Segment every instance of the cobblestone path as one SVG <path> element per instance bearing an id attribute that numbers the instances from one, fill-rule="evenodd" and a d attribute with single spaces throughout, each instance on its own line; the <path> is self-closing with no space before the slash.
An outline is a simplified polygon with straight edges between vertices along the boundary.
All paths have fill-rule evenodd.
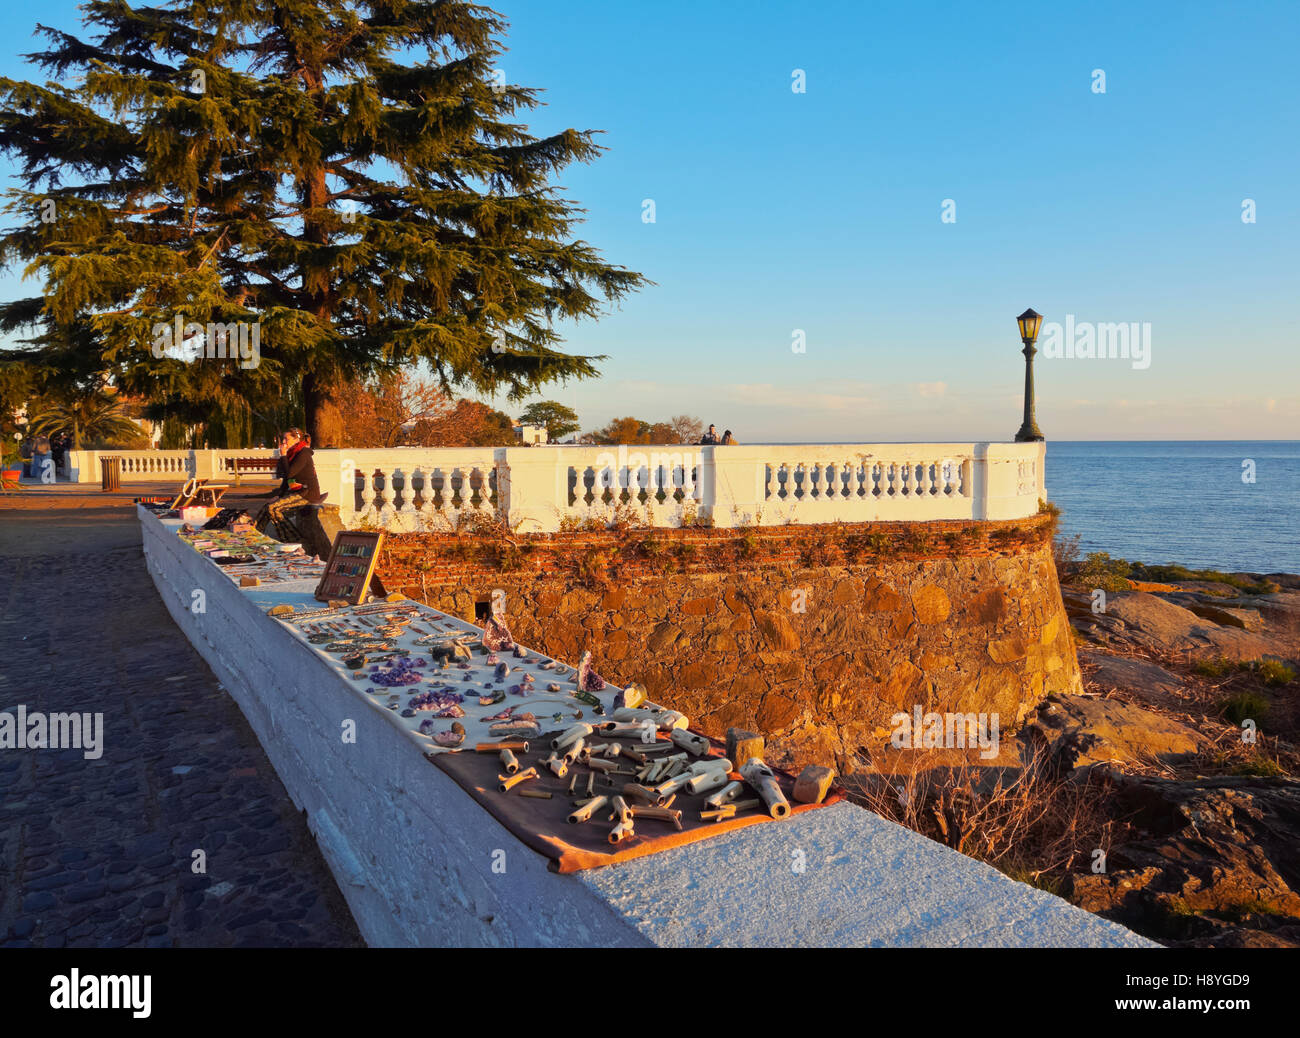
<path id="1" fill-rule="evenodd" d="M 130 496 L 92 498 L 25 496 L 0 500 L 0 710 L 102 712 L 104 752 L 98 760 L 86 760 L 82 750 L 0 749 L 0 947 L 241 946 L 359 946 L 363 941 L 308 829 L 234 702 L 171 620 L 148 575 Z M 206 873 L 193 871 L 196 850 L 206 857 Z"/>

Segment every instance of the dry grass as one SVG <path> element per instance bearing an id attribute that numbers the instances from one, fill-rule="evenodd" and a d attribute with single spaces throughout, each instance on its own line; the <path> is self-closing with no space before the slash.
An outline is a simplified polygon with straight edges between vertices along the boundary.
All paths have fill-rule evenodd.
<path id="1" fill-rule="evenodd" d="M 1104 775 L 1091 776 L 1084 782 L 1055 777 L 1042 751 L 1035 751 L 1020 769 L 990 769 L 964 764 L 948 767 L 925 767 L 918 758 L 910 771 L 886 775 L 875 772 L 859 773 L 845 780 L 851 799 L 878 814 L 1022 880 L 1054 891 L 1063 875 L 1089 867 L 1095 849 L 1107 852 L 1131 830 L 1126 822 L 1105 814 L 1111 783 Z"/>

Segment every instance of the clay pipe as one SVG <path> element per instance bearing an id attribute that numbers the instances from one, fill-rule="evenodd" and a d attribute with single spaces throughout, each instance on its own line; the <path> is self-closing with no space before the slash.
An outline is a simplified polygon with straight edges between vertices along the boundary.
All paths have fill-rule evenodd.
<path id="1" fill-rule="evenodd" d="M 515 774 L 519 768 L 518 760 L 510 749 L 502 749 L 499 755 L 502 767 L 507 776 Z"/>
<path id="2" fill-rule="evenodd" d="M 525 771 L 519 772 L 512 776 L 499 776 L 500 782 L 499 787 L 499 791 L 503 793 L 507 792 L 515 786 L 525 781 L 538 778 L 538 774 L 535 768 L 531 767 Z"/>
<path id="3" fill-rule="evenodd" d="M 635 835 L 632 825 L 630 821 L 625 823 L 621 822 L 615 826 L 610 832 L 608 836 L 608 842 L 613 845 L 616 845 L 625 839 L 630 838 Z"/>
<path id="4" fill-rule="evenodd" d="M 732 781 L 705 800 L 705 808 L 712 810 L 716 810 L 737 797 L 743 788 L 743 784 L 738 781 Z"/>
<path id="5" fill-rule="evenodd" d="M 604 796 L 598 796 L 587 801 L 568 816 L 567 820 L 571 825 L 588 821 L 594 813 L 608 803 L 608 798 Z"/>
<path id="6" fill-rule="evenodd" d="M 696 775 L 688 779 L 686 786 L 687 791 L 692 794 L 699 794 L 712 791 L 728 784 L 727 772 L 712 771 Z"/>
<path id="7" fill-rule="evenodd" d="M 593 725 L 583 723 L 574 725 L 551 741 L 551 749 L 560 750 L 579 739 L 589 736 L 593 733 Z"/>
<path id="8" fill-rule="evenodd" d="M 651 804 L 659 804 L 660 797 L 657 791 L 636 783 L 625 783 L 621 791 L 623 796 L 646 801 Z"/>
<path id="9" fill-rule="evenodd" d="M 707 738 L 688 731 L 683 728 L 676 728 L 671 730 L 670 737 L 673 744 L 697 756 L 701 756 L 707 753 L 711 745 Z"/>
<path id="10" fill-rule="evenodd" d="M 639 736 L 642 730 L 642 725 L 638 723 L 607 721 L 598 726 L 602 734 L 628 737 Z"/>
<path id="11" fill-rule="evenodd" d="M 564 751 L 562 758 L 566 764 L 571 765 L 579 759 L 585 746 L 585 739 L 580 736 Z M 553 751 L 553 754 L 559 751 Z"/>
<path id="12" fill-rule="evenodd" d="M 557 757 L 553 751 L 551 755 L 541 762 L 544 766 L 548 767 L 557 778 L 563 778 L 568 772 L 568 767 L 567 763 L 563 758 Z"/>
<path id="13" fill-rule="evenodd" d="M 633 823 L 631 810 L 627 803 L 621 795 L 615 795 L 610 801 L 611 813 L 608 819 L 631 827 Z"/>
<path id="14" fill-rule="evenodd" d="M 678 810 L 671 810 L 665 807 L 636 805 L 630 808 L 633 819 L 644 817 L 657 820 L 670 822 L 680 832 L 683 827 L 681 821 L 682 812 Z"/>
<path id="15" fill-rule="evenodd" d="M 507 740 L 493 743 L 478 743 L 475 748 L 476 753 L 498 753 L 502 750 L 509 750 L 520 753 L 527 753 L 529 749 L 529 743 L 524 740 Z"/>
<path id="16" fill-rule="evenodd" d="M 777 784 L 774 774 L 761 758 L 752 757 L 742 766 L 741 773 L 746 782 L 759 793 L 772 818 L 781 819 L 789 816 L 791 810 L 789 803 Z"/>

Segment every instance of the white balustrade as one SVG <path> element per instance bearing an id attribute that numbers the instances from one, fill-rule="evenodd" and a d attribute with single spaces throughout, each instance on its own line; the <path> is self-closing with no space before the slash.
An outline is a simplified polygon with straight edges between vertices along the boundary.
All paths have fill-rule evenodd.
<path id="1" fill-rule="evenodd" d="M 399 531 L 450 530 L 501 517 L 522 533 L 621 523 L 667 527 L 705 523 L 720 527 L 848 522 L 1008 519 L 1034 515 L 1044 491 L 1045 444 L 976 442 L 925 444 L 753 445 L 714 447 L 689 445 L 545 446 L 500 448 L 399 448 L 314 451 L 317 474 L 328 504 L 337 505 L 346 525 L 371 523 Z M 223 477 L 232 473 L 234 457 L 274 457 L 265 447 L 240 450 L 71 452 L 70 459 L 82 482 L 98 482 L 100 455 L 121 456 L 123 481 L 182 480 L 190 475 Z"/>
<path id="2" fill-rule="evenodd" d="M 325 450 L 313 452 L 321 490 L 329 495 L 325 503 L 338 505 L 345 524 L 373 523 L 392 530 L 409 531 L 455 530 L 471 518 L 492 521 L 497 513 L 496 452 L 494 448 L 432 448 L 402 447 L 385 449 Z"/>

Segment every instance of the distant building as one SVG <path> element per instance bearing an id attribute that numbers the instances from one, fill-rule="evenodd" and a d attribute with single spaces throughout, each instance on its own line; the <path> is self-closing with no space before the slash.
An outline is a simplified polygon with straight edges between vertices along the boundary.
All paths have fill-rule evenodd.
<path id="1" fill-rule="evenodd" d="M 512 427 L 515 437 L 524 445 L 535 445 L 546 444 L 548 440 L 547 429 L 543 426 L 521 424 Z"/>

